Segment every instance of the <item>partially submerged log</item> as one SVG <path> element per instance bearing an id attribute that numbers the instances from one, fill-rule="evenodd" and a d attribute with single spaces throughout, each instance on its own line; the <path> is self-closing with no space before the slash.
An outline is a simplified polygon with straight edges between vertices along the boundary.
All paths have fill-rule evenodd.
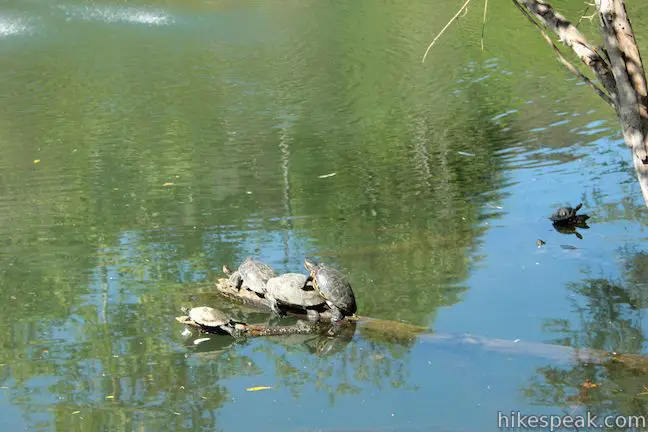
<path id="1" fill-rule="evenodd" d="M 252 337 L 279 336 L 297 334 L 316 334 L 322 331 L 321 327 L 313 323 L 308 323 L 303 322 L 293 325 L 270 326 L 250 324 L 243 329 L 236 332 L 233 336 Z M 199 330 L 206 333 L 222 334 L 219 332 L 211 331 L 201 326 L 190 319 L 189 316 L 179 316 L 175 319 L 182 324 Z"/>
<path id="2" fill-rule="evenodd" d="M 416 335 L 426 332 L 427 328 L 406 323 L 394 321 L 384 320 L 361 316 L 353 316 L 351 317 L 345 317 L 340 325 L 349 325 L 356 322 L 368 331 L 372 331 L 395 339 L 410 340 L 416 337 Z M 227 278 L 221 278 L 216 281 L 215 287 L 219 294 L 229 299 L 253 308 L 270 313 L 272 309 L 269 301 L 255 293 L 244 288 L 237 290 L 231 287 Z M 331 313 L 327 310 L 319 312 L 319 332 L 325 332 L 331 330 Z M 303 310 L 297 309 L 286 309 L 287 314 L 303 319 L 308 319 Z"/>
<path id="3" fill-rule="evenodd" d="M 455 344 L 477 346 L 487 350 L 503 353 L 544 358 L 563 363 L 591 363 L 610 367 L 618 365 L 648 373 L 648 356 L 633 354 L 621 354 L 591 349 L 584 349 L 565 346 L 515 340 L 491 339 L 469 334 L 434 334 L 424 327 L 396 321 L 377 319 L 359 315 L 354 321 L 346 322 L 346 325 L 357 326 L 362 336 L 368 339 L 379 339 L 408 344 L 417 340 L 426 343 L 440 344 L 449 346 Z M 322 312 L 319 324 L 310 323 L 291 326 L 274 326 L 252 325 L 249 335 L 253 337 L 292 334 L 307 334 L 324 333 L 331 329 L 329 312 Z M 269 301 L 246 289 L 236 290 L 230 287 L 227 279 L 221 277 L 216 283 L 217 292 L 229 299 L 263 311 L 271 312 Z M 291 310 L 289 314 L 304 318 L 306 314 Z"/>

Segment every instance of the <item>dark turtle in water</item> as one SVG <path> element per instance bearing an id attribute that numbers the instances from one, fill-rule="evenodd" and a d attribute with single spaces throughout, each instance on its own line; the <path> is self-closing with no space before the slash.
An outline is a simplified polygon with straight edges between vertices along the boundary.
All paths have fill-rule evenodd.
<path id="1" fill-rule="evenodd" d="M 239 322 L 232 319 L 229 315 L 222 311 L 211 307 L 203 306 L 199 307 L 195 307 L 188 311 L 188 317 L 191 321 L 199 326 L 204 331 L 212 333 L 227 333 L 233 336 L 239 333 L 247 327 L 246 323 Z"/>
<path id="2" fill-rule="evenodd" d="M 229 276 L 229 281 L 231 286 L 238 290 L 243 286 L 254 292 L 261 295 L 265 295 L 267 281 L 271 278 L 276 276 L 274 272 L 270 266 L 260 261 L 255 260 L 251 257 L 247 257 L 241 264 L 237 270 L 233 272 L 224 264 L 223 269 L 224 273 Z"/>
<path id="3" fill-rule="evenodd" d="M 304 261 L 304 266 L 310 273 L 310 278 L 315 288 L 324 299 L 330 308 L 332 316 L 331 321 L 336 322 L 342 320 L 344 316 L 354 315 L 357 311 L 357 307 L 355 297 L 351 286 L 342 273 L 333 268 L 306 258 Z"/>
<path id="4" fill-rule="evenodd" d="M 575 207 L 562 207 L 558 209 L 552 214 L 550 218 L 554 225 L 568 225 L 580 223 L 584 223 L 590 217 L 587 215 L 577 215 L 578 210 L 582 207 L 582 203 L 580 203 Z"/>
<path id="5" fill-rule="evenodd" d="M 308 317 L 311 321 L 317 321 L 319 316 L 319 310 L 326 304 L 325 300 L 313 286 L 309 283 L 309 278 L 305 275 L 297 273 L 286 273 L 279 276 L 271 278 L 267 281 L 265 298 L 269 300 L 273 311 L 281 315 L 285 314 L 282 307 L 297 309 L 306 312 Z"/>

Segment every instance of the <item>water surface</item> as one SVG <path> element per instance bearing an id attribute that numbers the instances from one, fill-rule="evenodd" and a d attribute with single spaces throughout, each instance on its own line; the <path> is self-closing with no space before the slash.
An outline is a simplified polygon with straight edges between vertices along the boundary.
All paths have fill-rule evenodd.
<path id="1" fill-rule="evenodd" d="M 0 424 L 4 430 L 381 431 L 496 431 L 498 412 L 645 415 L 644 372 L 574 362 L 556 345 L 646 355 L 646 209 L 613 113 L 591 91 L 562 70 L 540 36 L 509 4 L 490 5 L 485 52 L 479 49 L 481 11 L 471 10 L 438 42 L 423 65 L 420 60 L 427 44 L 454 13 L 458 4 L 397 1 L 278 2 L 212 1 L 49 2 L 8 0 L 0 10 L 0 154 Z M 362 330 L 338 339 L 303 337 L 257 339 L 239 343 L 220 337 L 196 346 L 175 320 L 181 306 L 207 304 L 255 322 L 268 316 L 232 305 L 213 292 L 222 263 L 234 264 L 253 254 L 280 271 L 302 271 L 303 256 L 312 256 L 344 270 L 353 285 L 362 315 L 420 325 L 434 334 L 471 334 L 521 345 L 511 352 L 496 344 L 476 345 L 459 339 L 395 339 Z M 555 231 L 547 218 L 557 206 L 582 202 L 591 226 L 579 236 Z M 638 37 L 647 30 L 641 20 L 648 10 L 640 5 L 630 9 Z M 581 13 L 580 5 L 555 4 L 570 17 Z M 587 379 L 601 386 L 583 396 L 582 385 Z M 587 20 L 580 25 L 589 36 L 598 34 Z M 267 391 L 247 392 L 252 386 L 271 386 Z"/>

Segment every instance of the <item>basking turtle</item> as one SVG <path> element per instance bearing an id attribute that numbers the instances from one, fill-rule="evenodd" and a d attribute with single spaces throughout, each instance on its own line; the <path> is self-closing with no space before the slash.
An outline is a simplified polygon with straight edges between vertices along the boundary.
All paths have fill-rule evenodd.
<path id="1" fill-rule="evenodd" d="M 239 267 L 237 271 L 231 272 L 229 268 L 224 264 L 223 269 L 224 273 L 229 276 L 229 281 L 231 286 L 238 290 L 243 286 L 258 294 L 264 295 L 266 291 L 266 284 L 269 279 L 276 276 L 271 267 L 261 261 L 255 260 L 251 257 L 247 257 Z"/>
<path id="2" fill-rule="evenodd" d="M 241 331 L 245 329 L 248 326 L 244 323 L 233 320 L 229 315 L 222 311 L 211 307 L 203 306 L 192 308 L 188 313 L 189 319 L 196 324 L 199 325 L 202 330 L 212 333 L 220 333 L 224 332 L 234 336 Z"/>
<path id="3" fill-rule="evenodd" d="M 582 203 L 580 203 L 575 207 L 562 207 L 558 209 L 552 214 L 550 218 L 554 224 L 562 224 L 564 225 L 569 224 L 584 223 L 590 217 L 587 215 L 577 215 L 577 211 L 582 207 Z"/>
<path id="4" fill-rule="evenodd" d="M 301 310 L 305 310 L 308 317 L 311 321 L 317 321 L 319 316 L 318 309 L 325 305 L 326 301 L 312 285 L 308 284 L 309 278 L 305 275 L 297 273 L 286 273 L 279 276 L 271 278 L 267 281 L 265 298 L 270 301 L 272 309 L 278 314 L 283 315 L 284 313 L 279 306 L 284 306 Z"/>
<path id="5" fill-rule="evenodd" d="M 342 320 L 344 316 L 355 315 L 357 308 L 355 297 L 350 284 L 346 279 L 341 272 L 331 267 L 321 264 L 315 262 L 306 258 L 304 261 L 304 266 L 310 273 L 310 277 L 315 288 L 326 301 L 331 310 L 332 317 L 331 321 L 336 322 Z"/>

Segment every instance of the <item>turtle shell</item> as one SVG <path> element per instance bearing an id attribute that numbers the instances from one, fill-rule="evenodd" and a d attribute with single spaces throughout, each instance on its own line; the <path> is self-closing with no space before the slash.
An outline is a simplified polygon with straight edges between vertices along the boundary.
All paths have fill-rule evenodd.
<path id="1" fill-rule="evenodd" d="M 284 303 L 297 306 L 306 307 L 318 306 L 325 303 L 325 299 L 310 285 L 306 285 L 308 278 L 306 275 L 295 273 L 286 273 L 279 276 L 269 279 L 266 286 L 268 294 L 277 300 Z"/>
<path id="2" fill-rule="evenodd" d="M 227 314 L 217 309 L 205 306 L 192 308 L 189 312 L 189 318 L 197 324 L 207 327 L 218 327 L 231 323 L 231 318 Z"/>
<path id="3" fill-rule="evenodd" d="M 349 283 L 341 272 L 331 267 L 326 266 L 322 264 L 318 264 L 310 267 L 313 284 L 323 298 L 330 302 L 346 314 L 349 315 L 356 313 L 357 307 L 354 293 Z"/>
<path id="4" fill-rule="evenodd" d="M 568 221 L 576 216 L 577 211 L 582 207 L 582 203 L 579 203 L 575 208 L 569 207 L 562 207 L 556 210 L 552 215 L 550 219 L 554 222 L 564 222 Z"/>
<path id="5" fill-rule="evenodd" d="M 264 263 L 248 257 L 240 266 L 238 270 L 243 282 L 242 285 L 260 294 L 265 293 L 267 281 L 271 278 L 276 276 L 271 267 Z"/>

